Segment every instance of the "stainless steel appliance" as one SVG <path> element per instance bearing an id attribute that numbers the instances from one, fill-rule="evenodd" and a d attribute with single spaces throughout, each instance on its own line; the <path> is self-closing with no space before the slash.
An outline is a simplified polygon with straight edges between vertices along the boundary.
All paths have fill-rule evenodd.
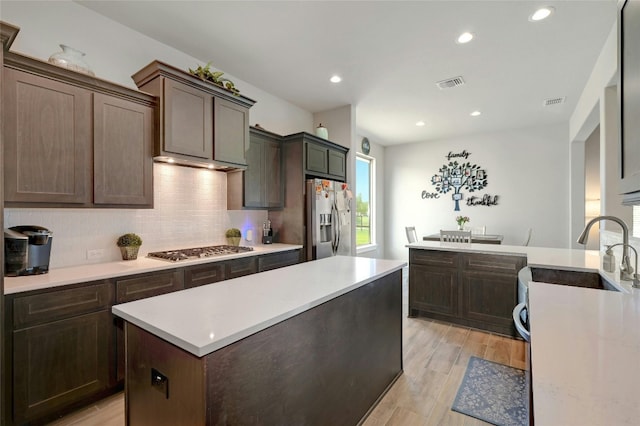
<path id="1" fill-rule="evenodd" d="M 30 225 L 25 226 L 15 226 L 4 231 L 5 271 L 5 276 L 14 276 L 43 274 L 48 272 L 50 259 L 52 240 L 52 232 L 46 228 L 40 226 Z"/>
<path id="2" fill-rule="evenodd" d="M 307 260 L 318 259 L 338 254 L 345 255 L 351 255 L 352 240 L 351 229 L 351 211 L 352 195 L 345 183 L 322 179 L 307 179 L 306 184 L 306 242 L 305 246 Z"/>
<path id="3" fill-rule="evenodd" d="M 215 246 L 210 246 L 184 249 L 153 252 L 148 253 L 148 257 L 175 262 L 183 260 L 195 259 L 246 252 L 253 250 L 253 247 L 222 245 L 217 245 Z"/>

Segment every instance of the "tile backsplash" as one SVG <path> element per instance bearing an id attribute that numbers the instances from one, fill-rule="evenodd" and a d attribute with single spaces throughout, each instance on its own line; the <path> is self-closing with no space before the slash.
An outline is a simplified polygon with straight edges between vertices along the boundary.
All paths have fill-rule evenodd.
<path id="1" fill-rule="evenodd" d="M 267 219 L 267 211 L 226 211 L 227 189 L 227 175 L 222 172 L 154 163 L 154 209 L 10 208 L 6 208 L 4 214 L 5 227 L 20 225 L 41 225 L 53 231 L 53 237 L 50 267 L 55 268 L 121 260 L 120 253 L 115 243 L 119 235 L 132 231 L 141 236 L 143 243 L 138 256 L 145 256 L 147 252 L 207 245 L 226 244 L 224 233 L 228 227 L 241 228 L 243 235 L 242 245 L 254 244 L 244 240 L 246 229 L 252 229 L 254 236 L 261 236 L 262 222 Z M 91 260 L 87 259 L 87 250 L 102 250 L 103 256 Z"/>

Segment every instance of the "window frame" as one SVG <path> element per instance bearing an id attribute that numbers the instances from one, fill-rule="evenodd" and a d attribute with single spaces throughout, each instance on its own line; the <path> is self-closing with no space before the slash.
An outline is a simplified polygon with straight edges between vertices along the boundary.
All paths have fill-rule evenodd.
<path id="1" fill-rule="evenodd" d="M 357 254 L 377 250 L 376 225 L 376 159 L 372 156 L 357 152 L 356 155 L 356 171 L 357 169 L 357 161 L 365 161 L 369 163 L 369 215 L 370 243 L 361 245 L 357 245 L 357 240 L 355 232 L 354 233 L 354 246 L 355 244 Z M 357 200 L 358 189 L 357 170 L 355 174 L 356 180 L 356 192 L 354 195 Z M 354 231 L 357 229 L 357 223 L 354 223 Z"/>

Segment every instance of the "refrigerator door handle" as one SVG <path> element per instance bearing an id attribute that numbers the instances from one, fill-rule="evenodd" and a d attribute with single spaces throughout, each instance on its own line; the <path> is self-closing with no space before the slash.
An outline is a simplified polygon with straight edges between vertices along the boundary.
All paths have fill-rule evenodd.
<path id="1" fill-rule="evenodd" d="M 339 218 L 339 214 L 335 204 L 335 202 L 332 206 L 331 217 L 332 215 L 332 226 L 334 230 L 333 235 L 332 247 L 334 256 L 337 253 L 340 242 L 340 233 Z"/>

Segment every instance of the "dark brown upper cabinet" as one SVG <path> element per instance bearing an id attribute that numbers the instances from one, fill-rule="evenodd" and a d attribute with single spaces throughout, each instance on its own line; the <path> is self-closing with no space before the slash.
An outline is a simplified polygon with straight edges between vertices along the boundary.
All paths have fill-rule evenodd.
<path id="1" fill-rule="evenodd" d="M 152 207 L 153 143 L 155 138 L 154 113 L 157 101 L 153 96 L 12 52 L 6 52 L 4 59 L 3 90 L 4 94 L 3 117 L 5 205 L 14 207 L 38 205 L 42 207 Z"/>
<path id="2" fill-rule="evenodd" d="M 152 161 L 154 137 L 154 107 L 137 104 L 112 96 L 96 93 L 94 97 L 94 203 L 98 205 L 153 205 L 153 165 Z"/>
<path id="3" fill-rule="evenodd" d="M 282 153 L 282 136 L 257 128 L 251 127 L 250 132 L 250 146 L 247 152 L 247 170 L 228 173 L 227 178 L 227 207 L 230 211 L 245 208 L 278 209 L 284 206 L 284 187 Z"/>
<path id="4" fill-rule="evenodd" d="M 304 172 L 307 177 L 314 177 L 330 179 L 340 181 L 346 181 L 346 158 L 348 149 L 342 146 L 321 138 L 315 136 L 305 132 L 293 134 L 283 138 L 285 143 L 303 143 L 303 164 Z"/>
<path id="5" fill-rule="evenodd" d="M 637 118 L 640 114 L 640 56 L 637 52 L 640 46 L 640 3 L 629 0 L 619 2 L 618 29 L 618 67 L 620 78 L 618 94 L 620 123 L 619 127 L 620 153 L 620 189 L 623 196 L 623 204 L 630 205 L 640 205 L 640 122 Z"/>
<path id="6" fill-rule="evenodd" d="M 220 170 L 244 169 L 247 165 L 246 152 L 249 148 L 249 108 L 256 102 L 243 96 L 235 95 L 228 90 L 203 80 L 177 68 L 156 60 L 131 76 L 139 89 L 158 96 L 160 101 L 159 116 L 160 130 L 159 139 L 154 151 L 155 157 L 171 157 L 179 163 L 208 164 Z"/>
<path id="7" fill-rule="evenodd" d="M 4 69 L 4 130 L 5 201 L 10 202 L 34 202 L 76 204 L 85 204 L 91 202 L 91 94 L 89 90 L 15 69 Z"/>

